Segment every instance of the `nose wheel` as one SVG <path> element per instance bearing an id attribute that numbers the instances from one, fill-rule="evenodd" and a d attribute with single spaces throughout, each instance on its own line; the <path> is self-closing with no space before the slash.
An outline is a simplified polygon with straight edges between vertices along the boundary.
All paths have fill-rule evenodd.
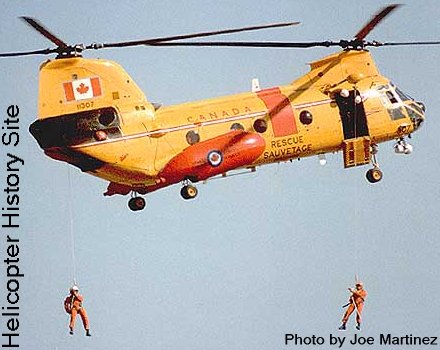
<path id="1" fill-rule="evenodd" d="M 366 174 L 366 176 L 367 180 L 371 183 L 375 183 L 380 181 L 382 179 L 383 175 L 382 171 L 378 168 L 372 168 L 374 169 L 369 169 Z"/>
<path id="2" fill-rule="evenodd" d="M 380 181 L 382 179 L 383 175 L 382 171 L 380 170 L 379 165 L 377 161 L 376 155 L 378 152 L 378 148 L 376 144 L 372 144 L 371 147 L 371 160 L 373 167 L 373 168 L 368 170 L 366 173 L 366 179 L 371 183 L 376 183 Z"/>
<path id="3" fill-rule="evenodd" d="M 183 183 L 180 193 L 183 199 L 187 200 L 195 198 L 197 196 L 198 192 L 197 188 L 188 181 L 190 180 L 184 180 Z"/>
<path id="4" fill-rule="evenodd" d="M 145 199 L 139 196 L 133 195 L 135 196 L 131 198 L 128 203 L 129 208 L 133 211 L 139 211 L 144 209 L 146 205 L 146 203 Z"/>

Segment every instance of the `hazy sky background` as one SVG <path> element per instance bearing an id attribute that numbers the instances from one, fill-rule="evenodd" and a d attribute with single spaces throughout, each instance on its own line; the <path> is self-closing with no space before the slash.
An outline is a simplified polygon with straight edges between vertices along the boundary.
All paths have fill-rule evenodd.
<path id="1" fill-rule="evenodd" d="M 12 150 L 26 161 L 21 174 L 20 264 L 25 274 L 20 290 L 20 346 L 24 349 L 173 349 L 263 350 L 284 349 L 284 333 L 325 336 L 336 333 L 355 273 L 359 273 L 369 293 L 365 309 L 363 335 L 376 337 L 380 334 L 439 336 L 440 240 L 439 232 L 440 118 L 440 47 L 427 47 L 377 48 L 371 50 L 381 72 L 406 92 L 427 105 L 427 121 L 413 136 L 414 153 L 410 156 L 394 155 L 392 142 L 380 145 L 378 157 L 384 174 L 382 182 L 371 186 L 365 179 L 366 166 L 344 171 L 341 153 L 329 155 L 326 167 L 320 166 L 317 157 L 258 168 L 256 173 L 200 184 L 198 199 L 187 202 L 180 198 L 178 185 L 148 195 L 147 209 L 133 214 L 127 207 L 127 196 L 102 197 L 108 183 L 70 167 L 72 189 L 69 195 L 68 165 L 46 158 L 27 128 L 37 115 L 38 65 L 47 58 L 40 56 L 0 60 L 0 112 L 3 119 L 10 103 L 20 106 L 21 145 Z M 248 1 L 80 1 L 1 1 L 0 24 L 0 52 L 46 48 L 53 45 L 17 18 L 23 15 L 36 17 L 68 43 L 114 42 L 285 21 L 302 21 L 301 26 L 228 36 L 232 40 L 308 41 L 350 39 L 387 1 Z M 337 51 L 333 49 L 294 50 L 211 48 L 137 48 L 85 52 L 85 57 L 99 57 L 119 61 L 152 101 L 167 105 L 251 90 L 251 78 L 258 77 L 263 88 L 289 83 L 308 71 L 307 63 Z M 376 28 L 369 38 L 384 41 L 440 40 L 440 9 L 436 0 L 409 1 Z M 77 276 L 91 323 L 93 338 L 85 338 L 79 318 L 74 338 L 68 336 L 68 317 L 61 306 L 73 275 L 69 204 L 72 208 Z M 0 180 L 3 189 L 5 181 L 5 152 L 3 148 Z M 1 306 L 5 306 L 5 282 L 0 283 Z M 1 238 L 1 258 L 5 256 L 5 238 Z M 346 335 L 354 333 L 352 320 Z"/>

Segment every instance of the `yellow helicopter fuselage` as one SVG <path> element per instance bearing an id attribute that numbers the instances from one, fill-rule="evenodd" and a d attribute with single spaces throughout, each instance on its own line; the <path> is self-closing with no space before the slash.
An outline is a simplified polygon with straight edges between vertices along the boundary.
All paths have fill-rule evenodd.
<path id="1" fill-rule="evenodd" d="M 39 103 L 39 118 L 30 128 L 46 154 L 53 158 L 70 163 L 91 174 L 110 181 L 108 194 L 126 194 L 130 191 L 145 193 L 182 181 L 199 181 L 240 168 L 254 168 L 259 165 L 295 159 L 343 150 L 345 167 L 367 164 L 372 160 L 374 148 L 378 143 L 403 137 L 413 132 L 424 119 L 424 107 L 406 96 L 379 73 L 369 52 L 362 50 L 340 51 L 313 63 L 309 73 L 287 85 L 166 107 L 159 107 L 149 102 L 136 84 L 121 66 L 111 61 L 78 57 L 65 58 L 44 62 L 40 68 Z"/>

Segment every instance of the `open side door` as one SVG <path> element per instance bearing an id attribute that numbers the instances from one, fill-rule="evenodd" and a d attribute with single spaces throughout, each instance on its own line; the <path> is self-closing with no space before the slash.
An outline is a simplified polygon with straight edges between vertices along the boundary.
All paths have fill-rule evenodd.
<path id="1" fill-rule="evenodd" d="M 343 147 L 344 168 L 367 164 L 370 162 L 370 146 L 371 142 L 363 102 L 359 93 L 357 90 L 351 90 L 346 98 L 341 94 L 337 94 L 335 98 L 339 109 L 344 136 Z"/>

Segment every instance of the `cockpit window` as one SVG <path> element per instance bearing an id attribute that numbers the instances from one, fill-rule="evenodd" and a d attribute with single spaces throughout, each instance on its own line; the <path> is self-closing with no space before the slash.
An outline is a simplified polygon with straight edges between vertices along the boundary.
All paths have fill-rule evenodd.
<path id="1" fill-rule="evenodd" d="M 399 102 L 392 92 L 392 91 L 388 90 L 390 91 L 386 91 L 386 95 L 391 103 L 394 104 L 398 103 Z"/>
<path id="2" fill-rule="evenodd" d="M 376 87 L 379 92 L 379 96 L 383 104 L 387 107 L 394 104 L 398 104 L 400 102 L 398 98 L 394 93 L 394 89 L 392 89 L 390 85 L 383 85 Z"/>
<path id="3" fill-rule="evenodd" d="M 396 86 L 395 91 L 402 101 L 405 101 L 412 100 L 409 96 L 404 93 L 399 89 Z"/>
<path id="4" fill-rule="evenodd" d="M 405 106 L 406 110 L 408 114 L 411 119 L 416 119 L 418 118 L 418 114 L 411 108 L 409 106 Z"/>
<path id="5" fill-rule="evenodd" d="M 398 92 L 397 94 L 397 89 L 395 90 L 394 86 L 390 85 L 383 85 L 376 87 L 379 92 L 379 96 L 391 119 L 394 120 L 405 118 L 405 114 L 403 106 L 402 98 Z M 406 95 L 402 94 L 407 99 Z"/>
<path id="6" fill-rule="evenodd" d="M 415 103 L 411 103 L 409 104 L 410 108 L 415 109 L 418 113 L 419 115 L 423 115 L 424 113 L 423 109 L 418 105 Z"/>
<path id="7" fill-rule="evenodd" d="M 404 112 L 403 107 L 397 106 L 399 107 L 395 107 L 389 108 L 387 110 L 391 118 L 391 119 L 396 120 L 400 119 L 405 118 L 405 116 Z"/>

